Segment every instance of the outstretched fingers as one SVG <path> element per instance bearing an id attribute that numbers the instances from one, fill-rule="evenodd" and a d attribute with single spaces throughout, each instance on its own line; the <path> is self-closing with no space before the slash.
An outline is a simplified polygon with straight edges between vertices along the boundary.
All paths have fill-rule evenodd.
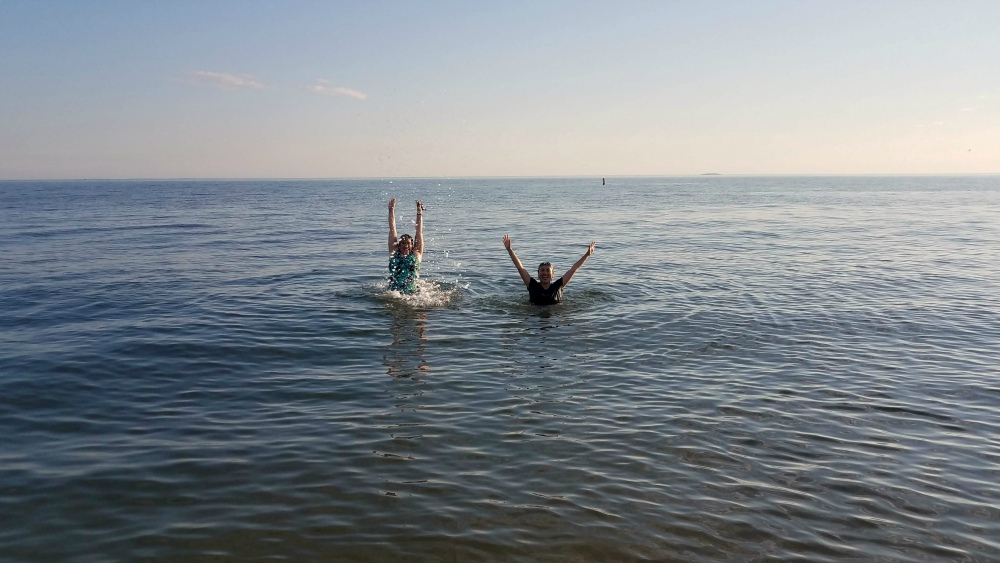
<path id="1" fill-rule="evenodd" d="M 588 256 L 591 255 L 595 252 L 596 245 L 596 241 L 592 241 L 590 244 L 587 252 Z"/>
<path id="2" fill-rule="evenodd" d="M 394 209 L 396 202 L 396 198 L 391 198 L 389 201 L 388 206 L 390 210 Z"/>
<path id="3" fill-rule="evenodd" d="M 505 234 L 503 237 L 503 242 L 506 249 L 509 250 L 511 249 L 511 245 L 512 243 L 509 234 Z"/>

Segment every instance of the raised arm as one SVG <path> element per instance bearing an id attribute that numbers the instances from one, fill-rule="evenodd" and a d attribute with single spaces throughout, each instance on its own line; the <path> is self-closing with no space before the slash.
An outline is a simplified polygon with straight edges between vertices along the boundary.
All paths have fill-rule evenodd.
<path id="1" fill-rule="evenodd" d="M 507 250 L 512 261 L 516 267 L 522 280 L 527 287 L 530 282 L 530 275 L 524 268 L 522 264 L 512 248 L 509 235 L 505 234 L 503 238 L 503 242 L 506 249 Z"/>
<path id="2" fill-rule="evenodd" d="M 417 199 L 416 204 L 416 212 L 415 235 L 413 252 L 419 257 L 421 257 L 424 249 L 423 238 L 423 231 L 422 214 L 424 207 L 421 201 Z"/>
<path id="3" fill-rule="evenodd" d="M 397 235 L 396 231 L 394 211 L 396 200 L 397 199 L 391 198 L 388 204 L 388 219 L 389 225 L 388 246 L 388 250 L 391 254 L 396 251 L 397 241 Z"/>
<path id="4" fill-rule="evenodd" d="M 596 242 L 591 242 L 588 249 L 582 257 L 562 276 L 563 286 L 567 285 L 576 272 L 595 251 Z"/>

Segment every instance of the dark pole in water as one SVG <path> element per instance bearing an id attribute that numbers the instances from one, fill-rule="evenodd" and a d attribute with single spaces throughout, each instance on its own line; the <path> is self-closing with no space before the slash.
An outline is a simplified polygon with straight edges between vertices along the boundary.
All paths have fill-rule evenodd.
<path id="1" fill-rule="evenodd" d="M 606 185 L 605 180 L 605 178 L 602 178 L 602 185 Z"/>

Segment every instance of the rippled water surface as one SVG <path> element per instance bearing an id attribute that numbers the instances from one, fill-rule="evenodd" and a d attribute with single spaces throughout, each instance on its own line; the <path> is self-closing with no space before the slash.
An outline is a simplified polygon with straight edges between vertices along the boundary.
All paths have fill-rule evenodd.
<path id="1" fill-rule="evenodd" d="M 0 182 L 0 559 L 16 561 L 492 561 L 999 560 L 1000 546 L 1000 178 L 697 178 L 558 179 L 97 182 Z M 397 196 L 400 232 L 412 232 L 414 198 L 427 204 L 422 294 L 405 298 L 385 292 L 386 201 Z M 527 267 L 551 260 L 559 276 L 597 239 L 597 252 L 575 276 L 558 307 L 533 307 L 501 243 L 506 232 Z"/>

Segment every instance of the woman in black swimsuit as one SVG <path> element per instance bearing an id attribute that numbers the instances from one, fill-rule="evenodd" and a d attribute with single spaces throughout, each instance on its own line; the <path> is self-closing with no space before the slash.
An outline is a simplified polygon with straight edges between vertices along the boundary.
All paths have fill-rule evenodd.
<path id="1" fill-rule="evenodd" d="M 575 273 L 595 251 L 596 242 L 591 242 L 585 254 L 561 277 L 553 283 L 552 279 L 554 272 L 552 264 L 547 262 L 540 264 L 538 270 L 538 281 L 531 277 L 525 269 L 512 248 L 510 236 L 505 234 L 503 238 L 503 243 L 528 290 L 530 301 L 537 305 L 547 305 L 560 303 L 562 299 L 562 290 L 569 282 Z"/>

